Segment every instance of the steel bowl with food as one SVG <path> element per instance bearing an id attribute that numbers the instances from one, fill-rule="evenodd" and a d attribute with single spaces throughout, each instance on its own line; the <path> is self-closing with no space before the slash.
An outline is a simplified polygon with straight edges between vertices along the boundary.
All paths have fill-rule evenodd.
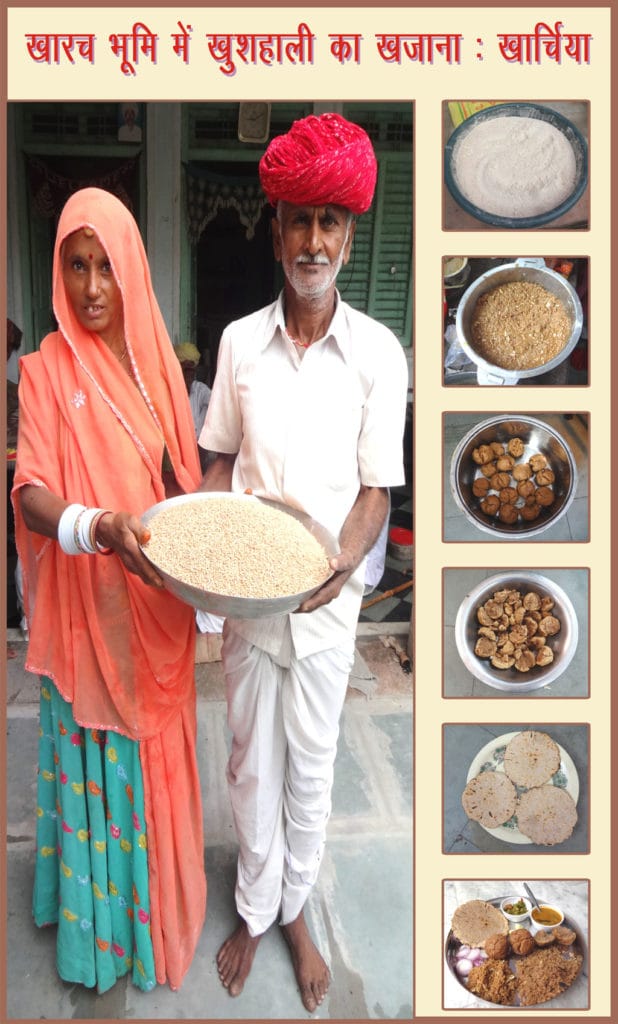
<path id="1" fill-rule="evenodd" d="M 463 436 L 453 452 L 450 469 L 450 488 L 455 502 L 468 521 L 481 531 L 498 539 L 526 540 L 540 535 L 565 515 L 575 496 L 577 485 L 577 471 L 574 457 L 567 443 L 558 431 L 542 420 L 524 415 L 516 416 L 511 414 L 495 416 L 478 423 Z M 474 453 L 484 445 L 501 444 L 506 447 L 518 439 L 522 442 L 522 453 L 517 460 L 520 464 L 528 462 L 534 456 L 543 456 L 554 478 L 551 487 L 550 503 L 542 506 L 534 518 L 524 518 L 520 510 L 526 503 L 524 498 L 517 497 L 513 504 L 518 514 L 512 521 L 503 521 L 497 512 L 492 514 L 481 505 L 482 499 L 474 493 L 475 481 L 483 476 L 482 467 L 475 460 Z"/>
<path id="2" fill-rule="evenodd" d="M 530 914 L 530 931 L 535 934 L 541 931 L 550 931 L 562 925 L 564 921 L 564 914 L 559 908 L 545 903 L 541 903 L 536 907 L 532 908 Z"/>
<path id="3" fill-rule="evenodd" d="M 575 654 L 578 642 L 578 621 L 572 602 L 564 590 L 553 580 L 537 572 L 516 570 L 497 574 L 483 580 L 472 589 L 459 606 L 455 623 L 455 640 L 458 653 L 462 661 L 475 678 L 495 689 L 508 692 L 515 695 L 542 688 L 555 681 L 567 669 Z M 474 654 L 479 635 L 479 610 L 498 593 L 506 589 L 520 591 L 522 595 L 534 592 L 553 601 L 551 615 L 559 621 L 560 627 L 557 633 L 546 640 L 554 659 L 545 666 L 535 665 L 526 672 L 521 672 L 513 666 L 502 668 L 494 667 L 490 659 Z"/>
<path id="4" fill-rule="evenodd" d="M 500 909 L 505 918 L 510 922 L 514 924 L 520 924 L 527 919 L 532 908 L 532 903 L 527 897 L 519 895 L 514 896 L 509 896 L 501 900 Z"/>
<path id="5" fill-rule="evenodd" d="M 191 584 L 179 571 L 178 561 L 173 570 L 166 559 L 166 569 L 153 556 L 152 550 L 146 542 L 140 549 L 160 574 L 166 586 L 176 597 L 197 609 L 219 615 L 242 618 L 260 618 L 294 611 L 333 574 L 327 566 L 323 580 L 300 591 L 267 597 L 258 597 L 240 593 L 223 593 L 209 587 L 206 573 L 202 585 Z M 238 512 L 256 505 L 275 510 L 297 522 L 320 545 L 327 561 L 340 551 L 338 540 L 321 524 L 302 512 L 280 503 L 259 498 L 253 495 L 228 492 L 197 492 L 168 499 L 153 506 L 142 515 L 141 522 L 155 532 L 155 516 L 172 509 L 175 517 L 180 516 L 182 535 L 182 553 L 192 565 L 196 564 L 197 538 L 191 507 L 198 503 L 222 501 L 233 503 L 235 521 Z M 231 559 L 230 565 L 243 564 L 243 547 L 247 544 L 255 546 L 255 538 L 241 524 L 241 528 L 235 528 L 235 532 L 213 539 L 218 557 Z"/>
<path id="6" fill-rule="evenodd" d="M 570 210 L 582 196 L 588 184 L 588 145 L 580 131 L 569 119 L 550 107 L 528 102 L 498 103 L 480 110 L 464 120 L 453 132 L 446 143 L 444 155 L 444 177 L 447 188 L 459 206 L 474 218 L 494 226 L 504 228 L 522 229 L 542 227 L 556 220 Z M 549 209 L 544 209 L 540 212 L 519 216 L 507 216 L 491 211 L 472 201 L 465 195 L 461 185 L 461 170 L 458 166 L 458 154 L 468 135 L 478 127 L 505 117 L 510 118 L 526 118 L 546 122 L 559 132 L 569 145 L 574 165 L 574 175 L 572 187 L 564 197 Z M 539 166 L 538 173 L 542 178 L 546 169 Z"/>
<path id="7" fill-rule="evenodd" d="M 579 340 L 583 324 L 583 313 L 580 300 L 574 288 L 564 276 L 550 269 L 542 258 L 519 258 L 513 262 L 491 269 L 476 279 L 466 290 L 459 303 L 456 316 L 456 330 L 459 343 L 469 359 L 477 365 L 477 383 L 487 385 L 513 385 L 550 372 L 567 359 Z M 480 298 L 498 287 L 515 283 L 532 284 L 542 288 L 561 304 L 570 324 L 570 331 L 560 351 L 547 361 L 528 366 L 508 366 L 509 362 L 518 362 L 495 355 L 493 363 L 479 353 L 474 336 L 474 318 Z"/>
<path id="8" fill-rule="evenodd" d="M 557 940 L 536 938 L 540 930 L 529 917 L 522 926 L 500 927 L 499 918 L 488 917 L 493 908 L 503 915 L 504 897 L 494 897 L 487 900 L 473 899 L 456 908 L 468 912 L 464 925 L 453 916 L 446 938 L 444 953 L 449 974 L 461 988 L 462 992 L 448 984 L 449 997 L 445 1007 L 469 1009 L 490 1007 L 531 1009 L 535 1006 L 567 1010 L 580 1005 L 585 1006 L 587 981 L 583 968 L 588 959 L 588 948 L 584 932 L 571 916 L 559 916 L 564 926 L 562 938 L 570 940 L 568 945 Z M 495 934 L 483 935 L 481 930 L 486 920 L 492 928 L 498 920 Z M 542 947 L 555 946 L 557 952 L 549 954 L 551 966 L 547 965 Z M 506 944 L 507 956 L 503 958 L 501 949 L 495 950 L 499 944 Z M 488 956 L 487 944 L 494 955 Z"/>

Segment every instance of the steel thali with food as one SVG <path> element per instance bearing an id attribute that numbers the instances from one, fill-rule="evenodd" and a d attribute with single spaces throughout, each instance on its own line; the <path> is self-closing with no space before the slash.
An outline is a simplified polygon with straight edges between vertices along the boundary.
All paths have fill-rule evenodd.
<path id="1" fill-rule="evenodd" d="M 468 996 L 483 1006 L 492 1007 L 499 1007 L 505 1005 L 505 1010 L 511 1007 L 504 1004 L 489 1001 L 479 996 L 468 987 L 468 977 L 461 974 L 457 968 L 463 944 L 450 929 L 445 942 L 445 957 L 448 968 L 451 974 Z M 566 960 L 578 955 L 582 957 L 582 964 L 578 976 L 574 979 L 573 984 L 577 983 L 587 961 L 587 946 L 585 938 L 581 930 L 572 918 L 565 914 L 563 922 L 564 926 L 575 932 L 576 938 L 572 945 L 561 950 Z M 525 959 L 524 955 L 514 954 L 512 950 L 507 963 L 514 974 L 518 962 Z M 485 902 L 500 910 L 502 902 L 508 894 L 488 899 Z M 551 1005 L 556 1006 L 564 992 L 559 995 L 535 1004 L 528 1005 Z M 509 928 L 509 933 L 526 927 L 525 921 L 522 925 L 515 925 Z M 512 1007 L 517 1007 L 521 1005 L 517 993 Z"/>

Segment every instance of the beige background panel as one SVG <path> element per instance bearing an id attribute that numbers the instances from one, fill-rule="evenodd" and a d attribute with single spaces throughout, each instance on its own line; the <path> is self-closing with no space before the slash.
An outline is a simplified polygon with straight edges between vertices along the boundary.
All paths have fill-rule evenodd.
<path id="1" fill-rule="evenodd" d="M 609 538 L 610 482 L 607 474 L 611 394 L 609 372 L 610 335 L 609 278 L 610 228 L 610 10 L 606 7 L 410 8 L 186 8 L 8 8 L 8 99 L 245 99 L 409 99 L 415 103 L 415 408 L 417 445 L 415 458 L 416 632 L 425 641 L 417 646 L 415 670 L 416 760 L 416 931 L 415 1012 L 417 1017 L 462 1016 L 441 1011 L 442 971 L 441 878 L 522 877 L 528 861 L 519 855 L 448 857 L 441 855 L 441 726 L 444 721 L 492 721 L 496 710 L 485 701 L 442 702 L 434 653 L 441 644 L 441 565 L 576 565 L 591 567 L 591 697 L 585 707 L 595 745 L 591 768 L 591 855 L 544 859 L 556 877 L 591 877 L 591 935 L 594 951 L 591 985 L 591 1015 L 609 1014 L 609 948 L 604 930 L 610 864 L 606 787 L 610 766 L 609 673 Z M 525 255 L 578 254 L 590 256 L 591 386 L 574 394 L 565 389 L 547 390 L 442 389 L 441 260 L 444 254 L 486 255 L 516 250 Z M 442 413 L 447 410 L 478 411 L 480 417 L 501 407 L 519 411 L 591 410 L 591 541 L 578 545 L 442 544 L 440 514 Z M 528 233 L 442 232 L 442 101 L 468 98 L 590 100 L 591 207 L 589 231 L 575 235 L 549 231 Z M 204 35 L 215 32 L 295 32 L 303 20 L 315 36 L 313 66 L 240 67 L 235 76 L 224 76 L 209 56 Z M 541 67 L 514 66 L 501 59 L 495 37 L 504 32 L 531 32 L 538 20 L 553 25 L 560 18 L 566 31 L 592 34 L 590 65 L 545 61 Z M 387 65 L 376 53 L 374 34 L 396 32 L 462 33 L 461 63 Z M 24 34 L 51 31 L 96 32 L 96 65 L 76 59 L 75 67 L 36 65 L 27 55 Z M 129 30 L 139 19 L 160 36 L 157 66 L 141 58 L 136 76 L 124 76 L 107 43 L 108 35 Z M 362 33 L 361 62 L 339 65 L 329 53 L 328 32 Z M 193 26 L 189 65 L 173 54 L 169 35 L 177 30 L 178 15 Z M 582 721 L 582 702 L 556 701 L 551 706 L 554 721 Z M 538 718 L 533 702 L 517 701 L 510 721 Z"/>
<path id="2" fill-rule="evenodd" d="M 440 946 L 440 926 L 428 907 L 437 907 L 441 890 L 436 877 L 494 878 L 551 871 L 548 877 L 592 877 L 591 912 L 594 949 L 590 1013 L 609 1014 L 609 952 L 601 918 L 610 874 L 606 785 L 610 769 L 610 567 L 608 555 L 610 494 L 609 459 L 611 384 L 608 371 L 610 350 L 609 261 L 611 237 L 609 215 L 609 54 L 601 39 L 601 48 L 592 52 L 593 81 L 580 69 L 563 66 L 527 70 L 499 65 L 493 68 L 490 85 L 476 66 L 463 66 L 455 91 L 447 76 L 440 76 L 440 91 L 419 95 L 416 105 L 415 215 L 417 316 L 414 349 L 416 378 L 415 536 L 423 539 L 415 548 L 416 637 L 415 678 L 417 738 L 416 775 L 416 898 L 417 950 L 421 932 L 423 964 L 417 956 L 415 1010 L 419 1016 L 436 1014 L 435 985 L 427 952 Z M 499 704 L 504 723 L 522 721 L 591 722 L 591 854 L 543 857 L 543 866 L 506 846 L 504 855 L 442 855 L 441 808 L 436 787 L 422 784 L 422 779 L 442 778 L 440 722 L 495 721 L 496 705 L 488 700 L 442 701 L 434 657 L 439 642 L 440 602 L 437 563 L 446 566 L 591 566 L 591 698 L 586 701 L 553 700 L 541 712 L 531 699 Z M 433 144 L 445 99 L 512 99 L 574 99 L 590 101 L 591 230 L 579 233 L 550 230 L 530 232 L 445 232 L 436 229 L 442 222 L 442 148 Z M 502 255 L 514 249 L 524 255 L 582 254 L 590 256 L 590 386 L 586 388 L 439 388 L 442 370 L 441 259 L 444 255 Z M 589 475 L 590 481 L 590 542 L 582 544 L 504 543 L 442 543 L 442 519 L 437 513 L 436 495 L 441 493 L 442 414 L 446 411 L 477 412 L 479 421 L 495 412 L 560 412 L 590 411 Z M 597 41 L 605 33 L 609 42 L 609 12 L 585 10 L 581 18 Z M 501 28 L 510 30 L 522 12 L 501 12 Z M 571 8 L 559 12 L 567 25 L 577 13 Z M 477 11 L 470 11 L 469 24 L 474 25 Z M 443 1016 L 462 1016 L 453 1010 Z"/>
<path id="3" fill-rule="evenodd" d="M 497 36 L 505 32 L 530 32 L 538 20 L 553 25 L 558 17 L 556 8 L 503 11 L 491 8 L 329 8 L 295 7 L 283 8 L 203 7 L 182 9 L 133 7 L 95 8 L 8 8 L 9 99 L 37 99 L 44 93 L 71 100 L 79 74 L 79 97 L 85 99 L 185 99 L 270 97 L 361 98 L 369 93 L 374 100 L 426 94 L 429 85 L 446 93 L 470 88 L 465 80 L 471 76 L 483 93 L 496 86 L 495 72 L 506 72 L 509 94 L 514 85 L 527 97 L 536 97 L 543 69 L 522 74 L 522 67 L 507 64 L 498 52 Z M 296 33 L 301 22 L 307 25 L 315 37 L 313 65 L 246 65 L 239 61 L 236 75 L 224 75 L 209 53 L 205 35 L 217 33 Z M 437 54 L 432 65 L 402 60 L 401 64 L 386 63 L 377 53 L 375 34 L 398 33 L 462 34 L 460 63 L 449 65 Z M 78 56 L 74 67 L 64 58 L 57 67 L 35 63 L 28 55 L 24 35 L 34 33 L 96 33 L 94 66 Z M 141 54 L 135 77 L 122 74 L 119 58 L 111 52 L 108 35 L 128 32 L 140 21 L 158 36 L 156 65 Z M 565 94 L 579 81 L 578 91 L 588 91 L 602 46 L 609 42 L 607 33 L 594 32 L 593 63 L 579 66 L 570 60 L 559 68 Z M 330 54 L 328 33 L 362 34 L 360 63 L 340 63 Z M 594 13 L 572 7 L 562 18 L 569 33 L 593 33 Z M 183 25 L 192 25 L 189 64 L 173 53 L 171 35 L 178 32 L 179 15 Z"/>

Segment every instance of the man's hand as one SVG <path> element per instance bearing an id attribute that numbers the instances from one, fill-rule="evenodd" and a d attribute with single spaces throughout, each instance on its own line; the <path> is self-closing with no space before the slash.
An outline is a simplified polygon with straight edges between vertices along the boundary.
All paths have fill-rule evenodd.
<path id="1" fill-rule="evenodd" d="M 357 498 L 342 527 L 340 538 L 341 549 L 339 553 L 331 558 L 329 563 L 334 572 L 333 576 L 297 609 L 298 612 L 310 612 L 330 602 L 338 596 L 346 582 L 357 568 L 380 534 L 389 505 L 388 489 L 361 486 Z"/>
<path id="2" fill-rule="evenodd" d="M 296 612 L 309 612 L 328 603 L 338 597 L 343 586 L 353 573 L 361 559 L 355 559 L 350 555 L 341 552 L 329 560 L 330 566 L 334 573 L 326 583 L 300 605 Z"/>

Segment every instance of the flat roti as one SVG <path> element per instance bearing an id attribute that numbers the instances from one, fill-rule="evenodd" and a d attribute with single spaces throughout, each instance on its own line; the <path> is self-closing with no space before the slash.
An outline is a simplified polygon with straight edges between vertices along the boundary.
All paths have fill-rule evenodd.
<path id="1" fill-rule="evenodd" d="M 517 813 L 518 824 L 520 831 L 535 843 L 542 845 L 555 845 L 565 841 L 572 833 L 578 818 L 575 802 L 566 790 L 552 785 L 545 785 L 522 794 L 518 802 Z"/>
<path id="2" fill-rule="evenodd" d="M 486 828 L 495 828 L 503 824 L 511 818 L 515 811 L 517 803 L 517 792 L 512 782 L 501 772 L 486 771 L 471 779 L 465 788 L 462 795 L 462 805 L 468 817 L 478 822 Z"/>
<path id="3" fill-rule="evenodd" d="M 453 915 L 451 927 L 454 936 L 463 944 L 475 947 L 484 947 L 486 941 L 489 937 L 498 933 L 507 935 L 509 928 L 508 922 L 499 910 L 490 903 L 480 900 L 471 900 L 457 907 Z"/>
<path id="4" fill-rule="evenodd" d="M 514 784 L 529 789 L 541 786 L 550 780 L 560 766 L 560 751 L 558 745 L 545 733 L 529 730 L 517 734 L 507 745 L 504 758 L 504 771 Z"/>

